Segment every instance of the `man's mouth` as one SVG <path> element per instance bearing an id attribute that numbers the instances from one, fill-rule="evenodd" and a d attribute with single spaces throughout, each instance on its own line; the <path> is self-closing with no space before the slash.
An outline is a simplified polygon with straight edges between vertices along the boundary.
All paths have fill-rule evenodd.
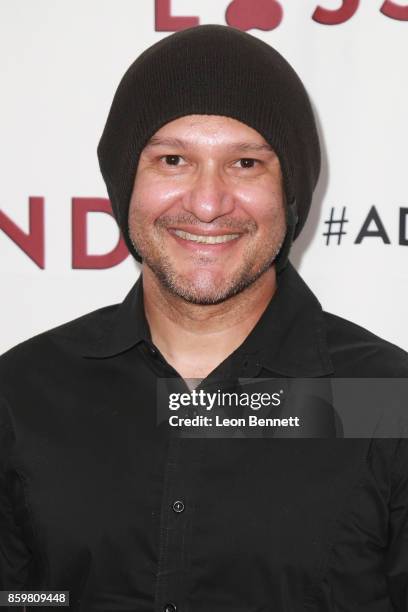
<path id="1" fill-rule="evenodd" d="M 188 241 L 192 241 L 200 243 L 213 244 L 224 243 L 232 240 L 237 238 L 241 235 L 236 233 L 234 234 L 212 235 L 205 235 L 193 234 L 182 230 L 174 229 L 173 231 L 178 237 Z"/>

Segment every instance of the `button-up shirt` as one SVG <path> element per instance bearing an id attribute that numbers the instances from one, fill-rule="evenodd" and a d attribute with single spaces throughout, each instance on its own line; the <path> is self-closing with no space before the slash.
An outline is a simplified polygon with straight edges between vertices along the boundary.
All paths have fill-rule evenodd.
<path id="1" fill-rule="evenodd" d="M 71 611 L 193 612 L 384 612 L 408 610 L 408 451 L 405 439 L 273 438 L 193 438 L 171 435 L 157 421 L 157 382 L 162 379 L 183 380 L 154 345 L 144 310 L 142 275 L 122 303 L 97 310 L 19 344 L 0 357 L 0 589 L 69 591 Z M 246 340 L 200 383 L 234 378 L 303 377 L 408 377 L 408 357 L 404 351 L 356 325 L 322 310 L 321 305 L 290 263 L 277 277 L 277 290 Z"/>

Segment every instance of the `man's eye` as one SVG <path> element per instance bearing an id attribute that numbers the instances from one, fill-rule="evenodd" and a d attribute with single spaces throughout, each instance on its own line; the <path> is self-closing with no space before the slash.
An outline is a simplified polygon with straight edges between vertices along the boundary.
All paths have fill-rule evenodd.
<path id="1" fill-rule="evenodd" d="M 258 160 L 251 158 L 242 158 L 236 163 L 239 163 L 241 168 L 253 168 L 258 162 Z"/>
<path id="2" fill-rule="evenodd" d="M 178 166 L 180 165 L 179 161 L 183 159 L 182 158 L 180 155 L 166 155 L 161 158 L 164 161 L 166 165 Z"/>

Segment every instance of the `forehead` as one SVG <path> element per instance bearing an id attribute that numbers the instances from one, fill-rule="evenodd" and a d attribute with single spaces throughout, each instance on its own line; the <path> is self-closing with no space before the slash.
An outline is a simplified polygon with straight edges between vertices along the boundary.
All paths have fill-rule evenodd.
<path id="1" fill-rule="evenodd" d="M 253 128 L 242 122 L 231 117 L 216 115 L 187 115 L 171 121 L 163 125 L 148 141 L 145 148 L 170 145 L 178 143 L 184 145 L 195 145 L 228 146 L 235 145 L 242 148 L 257 148 L 261 150 L 273 150 L 261 134 Z"/>

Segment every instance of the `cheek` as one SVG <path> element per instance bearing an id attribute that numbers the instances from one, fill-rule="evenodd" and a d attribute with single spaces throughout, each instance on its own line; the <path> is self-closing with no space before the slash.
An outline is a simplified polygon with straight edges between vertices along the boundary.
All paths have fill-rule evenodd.
<path id="1" fill-rule="evenodd" d="M 142 177 L 138 180 L 136 180 L 130 203 L 130 214 L 151 222 L 170 209 L 173 205 L 181 196 L 180 189 L 163 182 L 156 178 L 151 177 L 147 178 Z"/>
<path id="2" fill-rule="evenodd" d="M 246 214 L 252 218 L 257 224 L 259 232 L 270 232 L 272 226 L 279 227 L 285 225 L 285 213 L 283 203 L 283 197 L 282 192 L 279 186 L 274 184 L 267 186 L 247 188 L 244 190 L 240 190 L 239 196 L 239 200 Z"/>

